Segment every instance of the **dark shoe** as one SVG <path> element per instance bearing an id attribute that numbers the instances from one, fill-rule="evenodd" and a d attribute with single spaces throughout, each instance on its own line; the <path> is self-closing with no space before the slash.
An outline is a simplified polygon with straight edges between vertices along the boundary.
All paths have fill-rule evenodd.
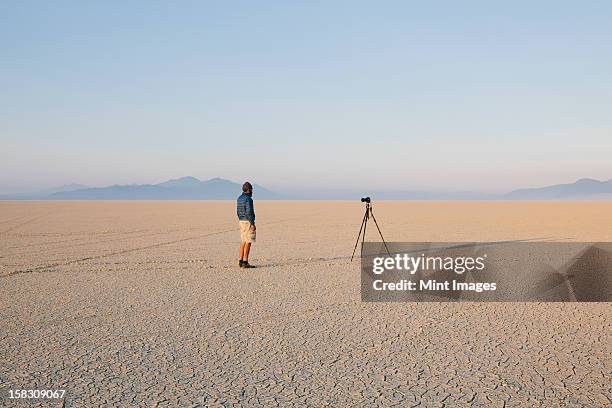
<path id="1" fill-rule="evenodd" d="M 243 268 L 254 268 L 254 266 L 249 264 L 248 261 L 243 261 L 242 269 Z"/>
<path id="2" fill-rule="evenodd" d="M 244 263 L 246 263 L 242 260 L 239 260 L 239 267 L 242 268 L 243 268 Z"/>

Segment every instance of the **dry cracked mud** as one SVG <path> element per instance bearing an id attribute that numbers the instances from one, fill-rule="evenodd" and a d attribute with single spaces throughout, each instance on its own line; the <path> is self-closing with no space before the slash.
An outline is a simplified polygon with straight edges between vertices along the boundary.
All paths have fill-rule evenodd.
<path id="1" fill-rule="evenodd" d="M 0 202 L 0 372 L 1 406 L 84 406 L 454 406 L 570 406 L 603 407 L 612 404 L 611 303 L 361 303 L 359 291 L 359 264 L 349 260 L 363 210 L 359 202 L 256 202 L 258 237 L 250 261 L 259 267 L 244 271 L 237 267 L 238 232 L 233 201 L 169 202 Z M 374 211 L 389 241 L 475 241 L 517 239 L 587 241 L 612 241 L 612 202 L 374 202 Z M 8 400 L 8 389 L 66 389 L 66 400 Z M 374 241 L 375 230 L 367 234 Z"/>

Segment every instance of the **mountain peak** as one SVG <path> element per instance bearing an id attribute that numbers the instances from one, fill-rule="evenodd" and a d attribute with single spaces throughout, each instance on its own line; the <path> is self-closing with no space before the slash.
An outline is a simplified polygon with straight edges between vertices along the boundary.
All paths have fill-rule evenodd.
<path id="1" fill-rule="evenodd" d="M 597 184 L 602 183 L 598 180 L 597 180 L 589 178 L 583 178 L 578 180 L 573 184 Z"/>
<path id="2" fill-rule="evenodd" d="M 198 179 L 194 177 L 190 176 L 186 176 L 177 179 L 173 179 L 157 184 L 157 186 L 166 187 L 192 187 L 199 186 L 202 182 Z"/>

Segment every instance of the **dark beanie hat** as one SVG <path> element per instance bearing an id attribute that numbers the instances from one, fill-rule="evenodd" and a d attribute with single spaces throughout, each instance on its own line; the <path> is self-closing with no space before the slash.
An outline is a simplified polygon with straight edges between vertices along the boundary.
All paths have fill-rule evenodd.
<path id="1" fill-rule="evenodd" d="M 249 192 L 247 191 L 252 190 L 252 186 L 250 182 L 247 181 L 243 184 L 242 189 L 243 192 Z"/>

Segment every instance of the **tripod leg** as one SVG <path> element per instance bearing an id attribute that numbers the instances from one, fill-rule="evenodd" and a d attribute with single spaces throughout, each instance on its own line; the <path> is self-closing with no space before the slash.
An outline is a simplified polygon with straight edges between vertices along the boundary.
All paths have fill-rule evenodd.
<path id="1" fill-rule="evenodd" d="M 364 215 L 361 225 L 356 241 L 353 252 L 351 258 L 351 262 L 352 262 L 359 240 L 360 237 L 365 224 L 366 224 L 367 212 Z M 365 236 L 365 232 L 364 230 L 364 234 Z"/>
<path id="2" fill-rule="evenodd" d="M 371 216 L 374 221 L 380 235 L 387 252 L 389 255 L 390 257 L 391 255 L 386 243 L 381 231 L 375 217 L 374 216 L 372 211 L 370 209 Z"/>
<path id="3" fill-rule="evenodd" d="M 361 246 L 360 250 L 360 254 L 361 256 L 363 252 L 363 248 L 366 234 L 367 224 L 369 217 L 369 213 L 367 209 L 366 212 L 364 227 L 362 238 Z"/>

